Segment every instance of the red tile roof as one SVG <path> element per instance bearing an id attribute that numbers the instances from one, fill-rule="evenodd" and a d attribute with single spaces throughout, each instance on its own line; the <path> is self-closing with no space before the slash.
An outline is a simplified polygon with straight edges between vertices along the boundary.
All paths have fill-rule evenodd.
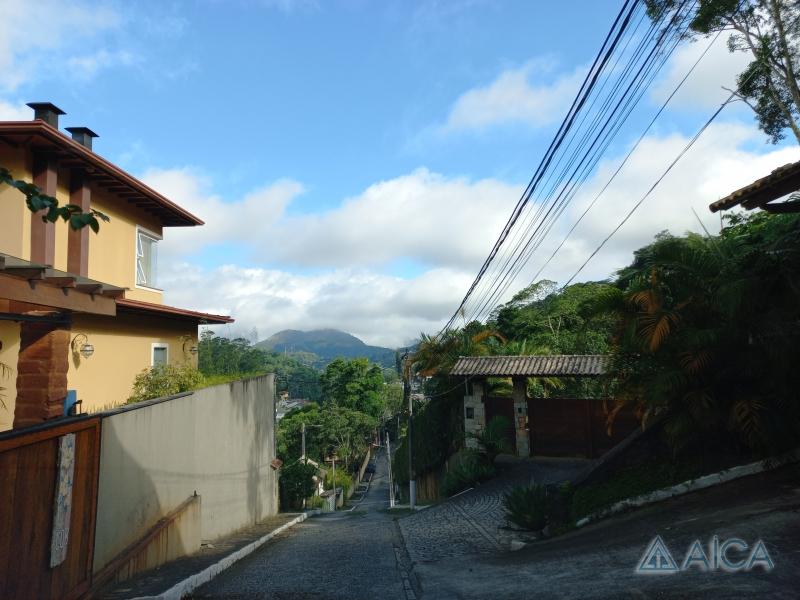
<path id="1" fill-rule="evenodd" d="M 129 299 L 117 299 L 117 308 L 125 312 L 134 313 L 157 314 L 175 317 L 186 320 L 193 320 L 200 324 L 225 324 L 235 322 L 231 316 L 217 315 L 184 309 L 158 304 Z"/>
<path id="2" fill-rule="evenodd" d="M 0 122 L 0 140 L 4 140 L 16 145 L 28 145 L 34 148 L 50 151 L 57 155 L 62 166 L 84 168 L 94 183 L 105 187 L 125 201 L 152 213 L 161 220 L 163 226 L 192 226 L 204 224 L 202 220 L 160 194 L 142 182 L 110 162 L 41 120 Z"/>

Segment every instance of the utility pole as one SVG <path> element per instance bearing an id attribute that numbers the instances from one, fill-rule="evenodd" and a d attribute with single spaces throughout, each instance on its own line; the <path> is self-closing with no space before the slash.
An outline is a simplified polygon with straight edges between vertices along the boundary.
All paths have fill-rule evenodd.
<path id="1" fill-rule="evenodd" d="M 301 427 L 301 457 L 303 458 L 304 464 L 307 464 L 306 455 L 306 429 L 305 422 L 302 422 Z"/>
<path id="2" fill-rule="evenodd" d="M 393 508 L 395 504 L 394 492 L 394 488 L 392 475 L 391 460 L 392 458 L 390 446 L 390 437 L 388 431 L 386 431 L 386 447 L 388 466 L 389 483 L 390 485 L 389 492 L 389 496 L 390 508 Z"/>
<path id="3" fill-rule="evenodd" d="M 416 486 L 413 462 L 413 403 L 410 391 L 410 372 L 405 367 L 408 355 L 407 349 L 403 356 L 404 360 L 404 393 L 408 401 L 409 417 L 407 436 L 408 444 L 409 474 L 409 500 L 410 508 L 414 510 L 416 502 Z"/>

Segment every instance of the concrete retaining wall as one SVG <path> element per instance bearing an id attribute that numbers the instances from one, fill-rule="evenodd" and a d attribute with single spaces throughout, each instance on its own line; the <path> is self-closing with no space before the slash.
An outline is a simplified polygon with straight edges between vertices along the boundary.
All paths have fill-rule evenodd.
<path id="1" fill-rule="evenodd" d="M 274 426 L 275 401 L 273 375 L 268 375 L 211 387 L 173 398 L 141 403 L 103 414 L 94 570 L 99 570 L 156 522 L 195 493 L 201 496 L 200 531 L 203 540 L 211 540 L 258 522 L 278 512 L 277 472 L 269 465 L 275 457 Z M 196 542 L 187 541 L 185 553 L 191 553 Z"/>

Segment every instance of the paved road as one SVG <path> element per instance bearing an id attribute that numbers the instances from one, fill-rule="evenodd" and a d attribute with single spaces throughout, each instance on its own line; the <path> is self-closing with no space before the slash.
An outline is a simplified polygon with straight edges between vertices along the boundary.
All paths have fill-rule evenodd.
<path id="1" fill-rule="evenodd" d="M 410 564 L 405 554 L 396 521 L 388 514 L 388 480 L 385 455 L 381 453 L 376 460 L 376 472 L 368 492 L 353 512 L 342 511 L 312 518 L 279 536 L 195 592 L 193 598 L 266 598 L 278 600 L 313 599 L 370 599 L 405 600 L 415 597 L 406 574 Z"/>
<path id="2" fill-rule="evenodd" d="M 512 599 L 543 598 L 594 600 L 634 598 L 748 598 L 797 599 L 800 594 L 800 468 L 792 466 L 777 471 L 750 477 L 674 499 L 591 525 L 558 538 L 535 543 L 517 552 L 452 556 L 433 561 L 419 561 L 414 566 L 423 599 Z M 649 543 L 656 535 L 660 535 L 679 567 L 694 540 L 698 538 L 706 549 L 715 534 L 722 541 L 738 537 L 753 547 L 758 539 L 763 540 L 774 563 L 774 569 L 767 573 L 759 567 L 750 572 L 728 573 L 717 569 L 702 573 L 696 566 L 687 571 L 649 575 L 636 574 L 635 570 Z"/>
<path id="3" fill-rule="evenodd" d="M 471 490 L 432 507 L 401 519 L 399 522 L 411 560 L 418 564 L 450 557 L 474 554 L 491 554 L 507 550 L 514 535 L 508 528 L 503 502 L 504 494 L 514 486 L 535 483 L 556 483 L 571 480 L 585 469 L 590 461 L 575 459 L 544 459 L 520 461 L 511 457 L 498 457 L 498 465 L 501 470 L 501 475 Z"/>

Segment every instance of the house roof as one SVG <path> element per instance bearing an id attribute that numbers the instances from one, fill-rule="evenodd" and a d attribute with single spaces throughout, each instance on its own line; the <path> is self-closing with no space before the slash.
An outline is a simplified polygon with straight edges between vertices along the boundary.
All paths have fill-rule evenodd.
<path id="1" fill-rule="evenodd" d="M 547 376 L 600 376 L 606 373 L 610 358 L 606 355 L 534 355 L 532 356 L 500 356 L 460 357 L 450 372 L 451 375 L 508 377 L 513 376 L 542 377 Z"/>
<path id="2" fill-rule="evenodd" d="M 0 122 L 0 139 L 13 146 L 27 146 L 54 154 L 59 160 L 59 166 L 66 168 L 82 167 L 89 174 L 92 182 L 125 201 L 159 218 L 163 226 L 192 226 L 204 224 L 202 220 L 160 194 L 142 182 L 79 143 L 69 138 L 58 130 L 41 120 L 13 121 Z"/>
<path id="3" fill-rule="evenodd" d="M 191 321 L 195 321 L 199 324 L 226 324 L 234 322 L 233 318 L 229 316 L 211 314 L 141 301 L 124 298 L 120 298 L 116 300 L 119 312 L 142 314 L 157 315 L 168 316 Z"/>
<path id="4" fill-rule="evenodd" d="M 749 210 L 759 207 L 770 212 L 800 212 L 800 202 L 796 201 L 782 203 L 768 204 L 800 189 L 800 161 L 785 165 L 774 170 L 769 174 L 713 203 L 709 207 L 712 212 L 729 209 L 735 206 L 740 205 Z"/>

